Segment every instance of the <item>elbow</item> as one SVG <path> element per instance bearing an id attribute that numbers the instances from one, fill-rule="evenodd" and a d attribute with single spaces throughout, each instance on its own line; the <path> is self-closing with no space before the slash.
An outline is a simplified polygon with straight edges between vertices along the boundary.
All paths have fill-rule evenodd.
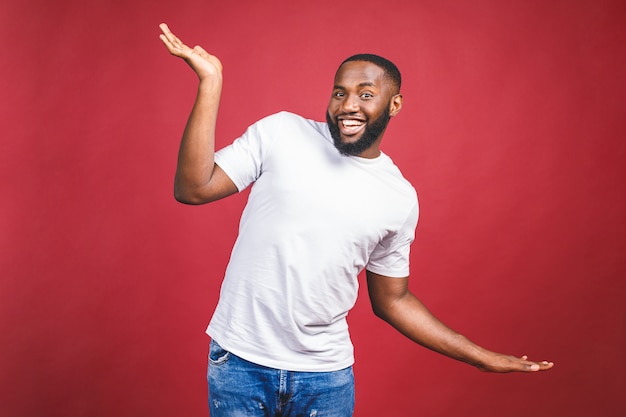
<path id="1" fill-rule="evenodd" d="M 216 189 L 215 187 L 182 187 L 174 185 L 174 196 L 175 200 L 183 204 L 192 205 L 200 205 L 213 202 L 233 193 L 234 191 Z"/>
<path id="2" fill-rule="evenodd" d="M 183 204 L 192 205 L 199 205 L 207 203 L 207 199 L 197 193 L 194 193 L 187 190 L 182 189 L 179 187 L 174 187 L 174 197 L 176 201 Z"/>
<path id="3" fill-rule="evenodd" d="M 376 303 L 371 303 L 372 310 L 375 316 L 381 319 L 386 322 L 388 322 L 389 318 L 389 313 L 387 309 L 380 305 Z"/>
<path id="4" fill-rule="evenodd" d="M 196 200 L 180 196 L 179 196 L 175 194 L 174 197 L 176 201 L 182 204 L 189 205 L 199 205 L 203 204 L 203 203 Z"/>
<path id="5" fill-rule="evenodd" d="M 395 327 L 394 323 L 396 323 L 404 317 L 407 311 L 407 305 L 403 303 L 404 297 L 397 298 L 395 297 L 370 297 L 370 305 L 375 316 L 390 324 Z"/>

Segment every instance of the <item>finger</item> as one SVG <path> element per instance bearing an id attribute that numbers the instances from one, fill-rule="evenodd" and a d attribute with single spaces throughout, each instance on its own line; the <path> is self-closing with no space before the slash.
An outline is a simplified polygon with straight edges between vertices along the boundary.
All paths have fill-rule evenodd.
<path id="1" fill-rule="evenodd" d="M 163 39 L 167 39 L 169 42 L 173 42 L 173 41 L 175 37 L 169 28 L 166 23 L 161 23 L 159 26 L 160 30 L 161 28 L 162 34 L 159 36 Z"/>
<path id="2" fill-rule="evenodd" d="M 163 34 L 159 35 L 159 36 L 161 40 L 168 50 L 172 55 L 180 56 L 181 54 L 181 48 L 178 46 L 172 43 L 172 41 L 165 35 Z"/>
<path id="3" fill-rule="evenodd" d="M 192 53 L 196 53 L 197 54 L 204 59 L 208 61 L 212 61 L 211 60 L 212 55 L 211 55 L 204 49 L 201 46 L 197 45 L 192 49 Z"/>
<path id="4" fill-rule="evenodd" d="M 163 23 L 159 25 L 159 26 L 162 31 L 162 35 L 159 35 L 163 38 L 164 37 L 170 42 L 172 46 L 179 48 L 181 48 L 185 46 L 181 40 L 175 35 L 173 33 L 165 23 Z"/>
<path id="5" fill-rule="evenodd" d="M 170 53 L 171 54 L 183 58 L 188 58 L 194 51 L 183 43 L 165 26 L 163 29 L 163 33 L 159 35 L 160 38 Z"/>
<path id="6" fill-rule="evenodd" d="M 529 372 L 543 371 L 551 369 L 554 365 L 554 362 L 543 361 L 541 362 L 530 362 L 526 364 L 525 363 L 525 367 Z"/>
<path id="7" fill-rule="evenodd" d="M 166 46 L 171 46 L 171 43 L 164 34 L 160 34 L 159 37 Z"/>
<path id="8" fill-rule="evenodd" d="M 173 33 L 170 29 L 168 25 L 164 23 L 163 23 L 159 25 L 159 27 L 163 34 L 169 40 L 173 43 L 182 43 L 179 38 L 175 35 Z"/>
<path id="9" fill-rule="evenodd" d="M 196 45 L 192 50 L 192 52 L 197 53 L 199 56 L 207 58 L 209 57 L 209 55 L 203 48 L 198 45 Z"/>
<path id="10" fill-rule="evenodd" d="M 535 362 L 526 360 L 528 356 L 524 355 L 518 361 L 519 370 L 525 372 L 534 372 L 540 370 L 540 365 Z"/>
<path id="11" fill-rule="evenodd" d="M 160 25 L 159 23 L 159 27 L 163 33 L 171 32 L 167 24 L 165 23 L 161 23 Z"/>

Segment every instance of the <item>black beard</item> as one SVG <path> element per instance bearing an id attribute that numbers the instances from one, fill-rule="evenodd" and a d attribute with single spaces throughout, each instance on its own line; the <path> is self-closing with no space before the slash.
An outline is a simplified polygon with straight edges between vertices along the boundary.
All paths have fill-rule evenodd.
<path id="1" fill-rule="evenodd" d="M 385 112 L 371 123 L 368 124 L 362 136 L 356 142 L 343 142 L 340 135 L 340 130 L 337 123 L 335 123 L 326 111 L 326 118 L 328 126 L 336 148 L 342 155 L 349 156 L 357 156 L 359 155 L 371 147 L 382 134 L 388 125 L 390 118 L 389 112 Z"/>

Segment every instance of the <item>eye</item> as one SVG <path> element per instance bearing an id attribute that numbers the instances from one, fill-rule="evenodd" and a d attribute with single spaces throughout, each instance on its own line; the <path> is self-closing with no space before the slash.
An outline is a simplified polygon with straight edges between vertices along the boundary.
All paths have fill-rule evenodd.
<path id="1" fill-rule="evenodd" d="M 336 91 L 333 93 L 333 97 L 340 98 L 344 97 L 344 92 L 340 91 Z"/>
<path id="2" fill-rule="evenodd" d="M 364 92 L 361 94 L 361 98 L 366 99 L 370 99 L 374 97 L 372 93 L 368 92 Z"/>

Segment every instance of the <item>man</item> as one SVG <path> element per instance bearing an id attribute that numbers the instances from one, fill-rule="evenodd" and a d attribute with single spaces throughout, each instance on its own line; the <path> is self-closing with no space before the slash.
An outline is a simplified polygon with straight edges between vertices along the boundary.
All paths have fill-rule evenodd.
<path id="1" fill-rule="evenodd" d="M 487 351 L 444 325 L 408 290 L 408 259 L 418 215 L 417 193 L 379 147 L 389 119 L 402 110 L 401 77 L 395 65 L 380 56 L 364 54 L 348 58 L 338 69 L 324 124 L 283 111 L 253 124 L 237 141 L 215 154 L 214 134 L 222 84 L 222 66 L 219 60 L 200 47 L 188 48 L 162 23 L 160 37 L 171 54 L 184 59 L 199 76 L 198 94 L 181 141 L 175 181 L 175 199 L 188 204 L 204 204 L 230 195 L 254 184 L 241 220 L 240 230 L 222 285 L 220 300 L 206 332 L 211 336 L 208 378 L 211 416 L 352 416 L 354 403 L 353 354 L 345 317 L 356 301 L 359 272 L 365 268 L 370 299 L 375 314 L 414 341 L 437 352 L 492 372 L 549 370 L 554 365 Z"/>

